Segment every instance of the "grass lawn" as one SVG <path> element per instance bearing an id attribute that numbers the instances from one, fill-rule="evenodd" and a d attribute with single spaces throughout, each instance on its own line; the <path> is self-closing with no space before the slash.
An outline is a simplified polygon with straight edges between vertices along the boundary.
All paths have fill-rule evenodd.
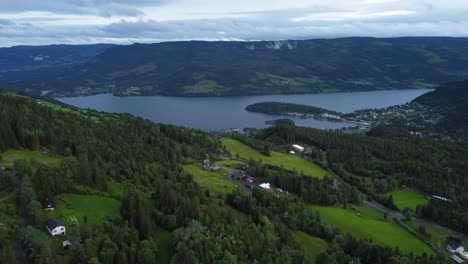
<path id="1" fill-rule="evenodd" d="M 394 204 L 401 210 L 405 208 L 409 208 L 413 210 L 413 213 L 416 209 L 416 205 L 423 205 L 427 203 L 428 201 L 423 195 L 409 188 L 402 188 L 404 189 L 399 189 L 392 192 L 388 193 L 388 195 L 392 195 L 393 197 Z"/>
<path id="2" fill-rule="evenodd" d="M 156 234 L 155 235 L 157 243 L 158 248 L 158 252 L 157 257 L 158 263 L 165 264 L 171 263 L 170 262 L 170 257 L 171 259 L 170 253 L 170 249 L 171 233 L 163 229 L 158 227 L 156 230 Z"/>
<path id="3" fill-rule="evenodd" d="M 24 159 L 28 160 L 31 159 L 35 160 L 39 162 L 43 162 L 50 166 L 59 166 L 60 164 L 61 158 L 48 155 L 43 153 L 39 151 L 24 150 L 14 149 L 9 149 L 2 153 L 1 154 L 2 158 L 0 161 L 0 167 L 12 167 L 14 161 L 20 159 Z"/>
<path id="4" fill-rule="evenodd" d="M 308 257 L 309 263 L 315 263 L 315 261 L 316 257 L 325 251 L 328 245 L 326 241 L 316 237 L 311 236 L 303 232 L 297 231 L 292 231 L 292 234 L 295 240 L 301 244 L 307 257 Z"/>
<path id="5" fill-rule="evenodd" d="M 247 163 L 242 161 L 236 160 L 223 160 L 215 163 L 219 164 L 217 165 L 228 167 L 235 169 L 236 169 L 236 165 L 240 163 L 244 164 Z"/>
<path id="6" fill-rule="evenodd" d="M 213 194 L 223 193 L 224 194 L 230 193 L 234 190 L 237 189 L 235 184 L 228 179 L 224 174 L 225 172 L 224 170 L 220 170 L 217 172 L 206 171 L 196 165 L 185 165 L 184 170 L 188 173 L 192 175 L 194 179 L 200 186 L 205 188 L 209 190 Z"/>
<path id="7" fill-rule="evenodd" d="M 84 220 L 84 216 L 87 216 L 89 225 L 96 224 L 102 222 L 106 217 L 114 214 L 118 214 L 120 206 L 120 202 L 115 199 L 107 197 L 95 195 L 62 194 L 57 197 L 57 207 L 55 211 L 49 213 L 60 219 L 69 225 L 74 224 L 73 217 L 81 224 Z"/>
<path id="8" fill-rule="evenodd" d="M 381 212 L 364 205 L 356 206 L 356 212 L 351 209 L 344 209 L 340 207 L 328 206 L 316 206 L 314 205 L 309 207 L 314 211 L 318 211 L 323 218 L 328 222 L 340 228 L 342 232 L 349 233 L 356 238 L 371 239 L 375 243 L 391 247 L 398 247 L 405 252 L 413 252 L 414 254 L 421 255 L 425 252 L 428 253 L 434 253 L 431 248 L 430 248 L 420 240 L 404 229 L 393 220 L 389 218 L 385 221 Z M 361 213 L 361 218 L 355 214 L 357 212 Z"/>
<path id="9" fill-rule="evenodd" d="M 234 139 L 225 138 L 222 139 L 222 143 L 229 151 L 234 157 L 238 153 L 242 158 L 247 159 L 261 160 L 263 163 L 285 168 L 289 170 L 295 170 L 299 173 L 302 172 L 306 176 L 310 176 L 322 178 L 328 173 L 317 165 L 311 162 L 294 155 L 271 151 L 271 156 L 266 156 L 246 145 Z"/>

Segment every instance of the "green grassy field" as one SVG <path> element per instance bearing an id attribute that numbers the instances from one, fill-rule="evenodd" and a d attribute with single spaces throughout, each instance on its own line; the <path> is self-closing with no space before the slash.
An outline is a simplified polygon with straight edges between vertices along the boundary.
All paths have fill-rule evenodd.
<path id="1" fill-rule="evenodd" d="M 297 231 L 293 231 L 292 234 L 294 239 L 301 244 L 307 257 L 308 257 L 309 263 L 315 263 L 315 261 L 316 257 L 325 251 L 328 245 L 326 241 L 316 237 L 311 236 L 303 232 Z"/>
<path id="2" fill-rule="evenodd" d="M 236 140 L 228 138 L 222 139 L 222 143 L 229 151 L 233 156 L 239 154 L 241 158 L 248 159 L 260 160 L 264 163 L 269 164 L 280 167 L 290 170 L 295 170 L 299 173 L 302 172 L 306 176 L 310 176 L 322 178 L 328 173 L 317 165 L 311 162 L 294 155 L 292 155 L 271 151 L 271 156 L 266 156 L 244 144 Z"/>
<path id="3" fill-rule="evenodd" d="M 415 211 L 417 205 L 423 205 L 427 203 L 428 202 L 426 198 L 421 194 L 409 188 L 404 188 L 402 189 L 396 190 L 392 192 L 388 193 L 388 195 L 392 195 L 393 197 L 394 204 L 401 210 L 405 208 L 409 208 Z"/>
<path id="4" fill-rule="evenodd" d="M 119 213 L 120 203 L 118 200 L 112 198 L 95 195 L 62 194 L 57 197 L 57 207 L 55 212 L 50 212 L 54 217 L 58 217 L 67 224 L 73 224 L 73 216 L 81 224 L 84 220 L 84 216 L 87 216 L 89 225 L 96 224 L 101 222 L 108 216 Z"/>
<path id="5" fill-rule="evenodd" d="M 217 165 L 228 167 L 235 169 L 236 169 L 236 165 L 240 163 L 244 164 L 245 162 L 237 160 L 225 160 L 217 162 L 219 164 Z"/>
<path id="6" fill-rule="evenodd" d="M 184 168 L 185 171 L 193 176 L 194 180 L 202 187 L 206 188 L 213 194 L 223 193 L 224 194 L 230 193 L 234 190 L 237 189 L 235 184 L 228 179 L 224 174 L 225 172 L 224 170 L 220 170 L 217 172 L 206 171 L 196 165 L 185 165 Z"/>
<path id="7" fill-rule="evenodd" d="M 47 155 L 38 151 L 25 150 L 13 149 L 9 149 L 0 155 L 3 157 L 0 161 L 0 167 L 12 167 L 15 160 L 21 159 L 25 159 L 27 160 L 31 159 L 35 160 L 39 162 L 43 162 L 51 166 L 59 166 L 60 164 L 61 158 Z"/>
<path id="8" fill-rule="evenodd" d="M 434 253 L 431 248 L 430 248 L 420 240 L 405 230 L 392 219 L 384 220 L 381 212 L 369 207 L 363 205 L 359 206 L 356 206 L 356 212 L 350 209 L 344 209 L 340 207 L 326 206 L 317 206 L 310 206 L 311 210 L 318 211 L 325 220 L 341 229 L 344 233 L 348 233 L 357 238 L 372 239 L 374 243 L 392 247 L 398 247 L 404 252 L 413 252 L 414 254 L 421 255 L 425 252 L 428 253 Z M 357 216 L 357 212 L 361 213 L 361 217 Z"/>

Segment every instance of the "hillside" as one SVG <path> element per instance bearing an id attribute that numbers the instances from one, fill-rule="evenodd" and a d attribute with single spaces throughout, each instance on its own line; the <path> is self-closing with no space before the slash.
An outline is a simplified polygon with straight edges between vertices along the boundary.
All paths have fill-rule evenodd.
<path id="1" fill-rule="evenodd" d="M 84 63 L 113 45 L 105 44 L 99 44 L 95 45 L 60 45 L 38 46 L 17 46 L 9 48 L 0 48 L 0 85 L 13 85 L 17 87 L 27 87 L 30 80 L 42 80 L 58 76 L 74 66 Z"/>
<path id="2" fill-rule="evenodd" d="M 353 38 L 286 41 L 234 42 L 169 42 L 153 44 L 140 44 L 113 47 L 84 64 L 52 81 L 42 84 L 42 87 L 53 88 L 56 95 L 74 95 L 113 92 L 118 95 L 141 95 L 218 96 L 324 92 L 435 87 L 437 84 L 456 79 L 468 78 L 468 38 L 413 37 L 380 39 L 376 38 Z"/>
<path id="3" fill-rule="evenodd" d="M 448 129 L 460 129 L 468 132 L 468 80 L 455 82 L 450 82 L 440 86 L 432 92 L 422 95 L 413 101 L 422 104 L 439 113 L 445 117 L 438 126 Z"/>
<path id="4" fill-rule="evenodd" d="M 16 259 L 12 244 L 17 243 L 16 252 L 23 250 L 30 263 L 52 263 L 57 258 L 59 263 L 111 263 L 115 262 L 132 263 L 174 263 L 303 263 L 309 258 L 316 258 L 317 263 L 336 263 L 340 261 L 360 263 L 393 263 L 392 260 L 403 258 L 413 263 L 447 263 L 428 247 L 417 249 L 423 243 L 390 220 L 382 220 L 379 212 L 361 219 L 351 213 L 359 225 L 371 224 L 383 229 L 392 228 L 404 234 L 407 245 L 404 250 L 395 249 L 394 244 L 384 242 L 374 243 L 365 236 L 345 236 L 346 228 L 337 224 L 337 228 L 310 208 L 310 204 L 325 206 L 359 204 L 362 198 L 356 188 L 332 178 L 303 176 L 289 170 L 289 166 L 309 171 L 325 172 L 309 160 L 290 156 L 291 162 L 284 168 L 278 166 L 275 152 L 269 157 L 261 158 L 272 164 L 250 160 L 248 166 L 249 174 L 262 182 L 269 182 L 275 187 L 268 191 L 249 191 L 244 188 L 232 188 L 233 180 L 225 174 L 203 170 L 200 162 L 208 156 L 215 161 L 220 159 L 226 140 L 221 142 L 210 133 L 166 125 L 158 125 L 129 115 L 100 113 L 89 110 L 83 111 L 23 96 L 9 94 L 0 96 L 0 160 L 5 168 L 0 168 L 0 212 L 0 249 L 4 263 L 15 263 Z M 52 237 L 43 225 L 51 217 L 60 218 L 67 228 L 64 236 Z M 270 136 L 263 138 L 267 141 L 281 138 L 283 129 L 292 129 L 290 134 L 298 139 L 302 129 L 277 127 L 264 131 Z M 56 211 L 44 211 L 40 203 L 46 198 L 57 199 Z M 62 242 L 66 238 L 74 245 L 68 250 L 62 249 Z M 357 150 L 367 142 L 353 140 Z M 295 195 L 288 195 L 278 191 L 279 187 Z M 365 212 L 371 212 L 368 207 L 358 207 Z M 362 155 L 346 155 L 360 159 Z M 297 236 L 298 231 L 303 232 L 300 240 Z M 317 130 L 306 130 L 318 134 Z M 328 150 L 319 144 L 314 145 Z"/>

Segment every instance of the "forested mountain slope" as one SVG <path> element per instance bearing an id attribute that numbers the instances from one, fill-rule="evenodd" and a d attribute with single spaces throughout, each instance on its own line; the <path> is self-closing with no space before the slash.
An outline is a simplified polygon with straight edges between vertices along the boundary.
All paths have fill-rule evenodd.
<path id="1" fill-rule="evenodd" d="M 468 132 L 468 80 L 464 80 L 466 81 L 451 82 L 441 85 L 435 91 L 422 95 L 413 101 L 429 107 L 431 110 L 441 114 L 444 116 L 444 120 L 438 125 L 446 129 L 460 129 Z"/>
<path id="2" fill-rule="evenodd" d="M 234 42 L 171 42 L 152 44 L 136 44 L 128 46 L 118 46 L 110 49 L 82 65 L 52 81 L 35 86 L 52 88 L 58 94 L 70 95 L 112 92 L 121 95 L 139 94 L 144 95 L 156 94 L 165 95 L 194 96 L 251 95 L 258 94 L 303 93 L 388 89 L 421 88 L 433 87 L 444 82 L 468 77 L 468 39 L 462 38 L 414 37 L 416 38 L 351 38 L 284 41 Z"/>
<path id="3" fill-rule="evenodd" d="M 399 263 L 403 260 L 412 263 L 444 263 L 444 259 L 439 256 L 405 254 L 399 250 L 378 246 L 367 240 L 358 240 L 342 234 L 339 230 L 328 224 L 317 214 L 307 209 L 302 199 L 291 194 L 280 199 L 270 192 L 256 192 L 252 194 L 236 191 L 221 200 L 213 197 L 196 183 L 191 175 L 184 172 L 182 164 L 198 163 L 208 154 L 213 157 L 221 152 L 220 143 L 207 133 L 173 126 L 159 125 L 127 115 L 108 114 L 72 109 L 52 103 L 15 95 L 0 95 L 0 152 L 3 157 L 6 149 L 32 149 L 59 159 L 58 166 L 26 159 L 14 161 L 14 174 L 7 170 L 0 172 L 1 189 L 13 192 L 15 199 L 4 198 L 0 206 L 0 248 L 3 260 L 14 264 L 15 259 L 11 244 L 15 239 L 20 241 L 31 263 L 55 263 L 55 257 L 65 258 L 72 263 L 159 263 L 161 254 L 165 253 L 172 258 L 172 263 L 307 263 L 303 249 L 293 238 L 290 230 L 299 230 L 327 241 L 329 245 L 327 251 L 319 256 L 321 263 L 349 262 L 372 263 Z M 120 210 L 96 223 L 89 222 L 86 217 L 71 221 L 65 217 L 67 225 L 67 238 L 74 244 L 70 250 L 64 251 L 61 247 L 62 240 L 51 238 L 44 227 L 45 219 L 57 213 L 42 210 L 40 203 L 46 197 L 64 197 L 68 195 L 98 195 L 112 199 L 115 186 L 121 186 L 120 199 Z M 308 178 L 309 185 L 326 186 L 334 181 Z M 167 247 L 160 247 L 161 231 L 171 234 Z M 77 210 L 72 206 L 66 205 L 66 210 Z M 282 177 L 291 177 L 281 170 Z M 291 176 L 294 181 L 299 180 L 299 176 Z"/>

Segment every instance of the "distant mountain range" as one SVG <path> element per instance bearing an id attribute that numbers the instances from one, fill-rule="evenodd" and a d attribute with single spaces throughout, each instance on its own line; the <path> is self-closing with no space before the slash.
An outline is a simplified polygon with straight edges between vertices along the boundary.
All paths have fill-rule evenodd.
<path id="1" fill-rule="evenodd" d="M 197 96 L 217 96 L 304 93 L 390 89 L 421 88 L 434 87 L 449 80 L 468 79 L 468 38 L 412 37 L 410 38 L 352 38 L 282 41 L 236 42 L 169 42 L 154 44 L 136 44 L 128 46 L 102 47 L 102 51 L 84 63 L 85 57 L 71 68 L 45 81 L 41 80 L 27 83 L 27 87 L 38 90 L 43 89 L 52 89 L 54 95 L 79 95 L 109 92 L 119 95 L 156 95 Z"/>
<path id="2" fill-rule="evenodd" d="M 76 66 L 88 62 L 90 59 L 103 52 L 108 48 L 115 45 L 103 44 L 97 44 L 95 45 L 60 45 L 38 46 L 17 46 L 9 48 L 0 48 L 0 85 L 5 86 L 27 88 L 32 84 L 36 84 L 40 81 L 49 80 L 55 78 Z"/>

